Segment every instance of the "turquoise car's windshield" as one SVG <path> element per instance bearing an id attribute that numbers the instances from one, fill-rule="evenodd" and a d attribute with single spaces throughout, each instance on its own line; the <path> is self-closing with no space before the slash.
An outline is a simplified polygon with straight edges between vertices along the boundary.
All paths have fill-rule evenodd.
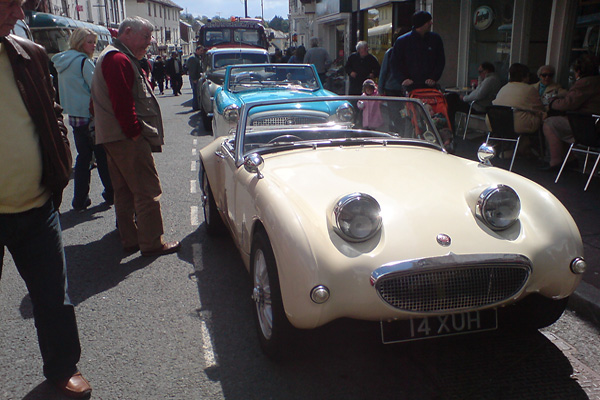
<path id="1" fill-rule="evenodd" d="M 313 69 L 309 66 L 288 66 L 284 64 L 272 65 L 248 66 L 235 67 L 231 69 L 228 84 L 228 91 L 235 93 L 250 91 L 268 89 L 282 89 L 305 90 L 311 91 L 321 89 Z"/>
<path id="2" fill-rule="evenodd" d="M 253 103 L 245 107 L 242 119 L 243 128 L 237 143 L 242 146 L 242 154 L 264 150 L 269 152 L 294 148 L 303 148 L 323 145 L 361 143 L 388 144 L 392 142 L 403 142 L 420 143 L 441 147 L 445 144 L 439 133 L 452 137 L 446 117 L 443 113 L 437 113 L 429 107 L 425 108 L 421 102 L 408 99 L 384 97 L 346 97 L 325 98 L 309 101 L 305 99 L 258 103 Z"/>

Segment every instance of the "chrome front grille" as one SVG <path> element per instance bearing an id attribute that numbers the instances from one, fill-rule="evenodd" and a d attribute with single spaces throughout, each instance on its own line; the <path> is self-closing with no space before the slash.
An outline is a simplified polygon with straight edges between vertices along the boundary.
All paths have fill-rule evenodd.
<path id="1" fill-rule="evenodd" d="M 450 268 L 394 273 L 390 273 L 377 279 L 375 286 L 382 299 L 397 309 L 412 312 L 450 312 L 468 309 L 475 309 L 499 303 L 516 295 L 524 286 L 530 274 L 530 266 L 518 265 L 491 265 L 459 266 Z"/>
<path id="2" fill-rule="evenodd" d="M 323 117 L 309 116 L 271 116 L 267 117 L 261 117 L 254 119 L 251 123 L 252 126 L 268 126 L 291 125 L 305 125 L 326 123 L 327 119 Z"/>

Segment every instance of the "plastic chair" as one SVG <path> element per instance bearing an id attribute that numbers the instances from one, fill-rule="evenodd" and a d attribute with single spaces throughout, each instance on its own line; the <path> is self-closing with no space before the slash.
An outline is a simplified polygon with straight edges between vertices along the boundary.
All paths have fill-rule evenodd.
<path id="1" fill-rule="evenodd" d="M 476 118 L 481 118 L 482 120 L 485 118 L 485 114 L 480 113 L 476 113 L 473 109 L 475 102 L 476 101 L 471 101 L 470 104 L 469 111 L 466 118 L 463 135 L 463 140 L 465 140 L 471 117 Z"/>
<path id="2" fill-rule="evenodd" d="M 491 140 L 515 142 L 515 146 L 510 164 L 509 171 L 512 171 L 513 164 L 517 153 L 519 144 L 522 136 L 527 136 L 540 135 L 539 131 L 530 133 L 517 133 L 514 129 L 514 111 L 529 112 L 533 112 L 528 110 L 521 110 L 516 108 L 504 106 L 493 105 L 486 107 L 487 116 L 491 127 L 491 132 L 488 133 L 486 142 Z M 542 146 L 543 141 L 540 140 L 540 146 Z"/>
<path id="3" fill-rule="evenodd" d="M 599 127 L 600 115 L 590 114 L 585 114 L 573 112 L 568 112 L 567 117 L 574 137 L 574 141 L 570 146 L 556 178 L 555 183 L 557 183 L 572 151 L 585 153 L 586 155 L 582 173 L 585 173 L 589 155 L 592 154 L 598 156 L 591 171 L 584 189 L 586 191 L 597 169 L 600 159 L 600 136 L 598 132 Z"/>

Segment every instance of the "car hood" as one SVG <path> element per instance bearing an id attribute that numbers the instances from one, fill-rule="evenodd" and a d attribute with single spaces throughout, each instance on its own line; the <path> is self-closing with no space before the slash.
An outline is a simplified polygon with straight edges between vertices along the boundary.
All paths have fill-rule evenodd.
<path id="1" fill-rule="evenodd" d="M 289 206 L 294 208 L 314 246 L 321 247 L 333 243 L 343 254 L 365 254 L 379 258 L 382 264 L 395 261 L 404 253 L 408 259 L 455 253 L 521 253 L 524 238 L 539 237 L 539 248 L 551 252 L 574 251 L 573 245 L 544 232 L 571 231 L 574 238 L 580 235 L 573 220 L 559 201 L 542 187 L 518 175 L 496 168 L 450 155 L 434 149 L 404 145 L 400 146 L 387 144 L 387 146 L 357 146 L 296 150 L 265 155 L 263 173 L 266 186 L 272 190 L 277 187 L 277 197 L 284 196 Z M 332 231 L 330 221 L 334 205 L 341 197 L 356 192 L 372 195 L 381 205 L 383 222 L 382 235 L 370 245 L 346 243 Z M 475 217 L 475 208 L 479 196 L 487 187 L 503 183 L 513 188 L 521 199 L 520 221 L 507 230 L 498 232 L 490 229 Z M 436 239 L 439 234 L 447 234 L 452 240 L 452 245 L 443 248 Z M 547 221 L 546 215 L 560 215 L 565 217 L 560 221 Z M 263 193 L 268 198 L 271 193 Z"/>

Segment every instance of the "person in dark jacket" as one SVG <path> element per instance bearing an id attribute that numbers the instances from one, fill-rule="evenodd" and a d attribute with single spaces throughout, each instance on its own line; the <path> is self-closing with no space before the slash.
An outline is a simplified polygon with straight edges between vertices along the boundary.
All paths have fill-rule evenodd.
<path id="1" fill-rule="evenodd" d="M 164 63 L 161 56 L 157 56 L 154 62 L 152 72 L 152 76 L 153 80 L 158 86 L 160 95 L 164 94 L 165 67 Z"/>
<path id="2" fill-rule="evenodd" d="M 423 11 L 418 11 L 412 17 L 413 26 L 411 31 L 399 37 L 393 46 L 392 69 L 395 78 L 409 91 L 419 88 L 433 87 L 437 85 L 445 66 L 445 54 L 442 39 L 437 33 L 431 32 L 433 21 L 430 13 Z"/>
<path id="3" fill-rule="evenodd" d="M 187 66 L 190 83 L 192 90 L 192 107 L 194 111 L 199 110 L 199 101 L 198 83 L 200 79 L 202 71 L 202 57 L 204 53 L 204 47 L 200 45 L 196 47 L 195 54 L 187 60 Z"/>
<path id="4" fill-rule="evenodd" d="M 0 0 L 0 87 L 2 91 L 0 102 L 0 170 L 0 276 L 5 247 L 10 251 L 17 269 L 25 281 L 33 307 L 33 315 L 43 362 L 43 372 L 48 381 L 64 395 L 74 398 L 88 397 L 92 389 L 77 368 L 81 351 L 74 309 L 67 294 L 67 271 L 58 212 L 63 190 L 69 182 L 72 160 L 61 108 L 55 101 L 55 93 L 48 67 L 49 60 L 43 48 L 28 40 L 9 34 L 18 20 L 25 18 L 20 1 Z"/>
<path id="5" fill-rule="evenodd" d="M 380 65 L 377 59 L 373 55 L 369 53 L 368 44 L 364 41 L 359 41 L 356 46 L 356 52 L 351 54 L 346 62 L 345 69 L 350 78 L 349 95 L 361 95 L 363 82 L 367 79 L 374 79 L 378 77 L 380 72 Z"/>
<path id="6" fill-rule="evenodd" d="M 171 58 L 166 62 L 165 71 L 168 76 L 169 76 L 174 96 L 181 95 L 181 90 L 183 83 L 182 79 L 183 69 L 178 53 L 174 51 L 171 54 Z"/>

